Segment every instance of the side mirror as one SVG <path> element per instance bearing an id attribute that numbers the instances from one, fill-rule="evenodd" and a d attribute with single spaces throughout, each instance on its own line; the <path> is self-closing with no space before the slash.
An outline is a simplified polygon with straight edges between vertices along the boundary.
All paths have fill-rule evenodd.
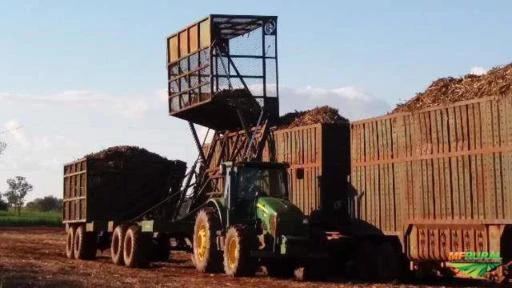
<path id="1" fill-rule="evenodd" d="M 295 174 L 296 178 L 300 180 L 304 178 L 304 168 L 298 168 L 295 170 Z"/>

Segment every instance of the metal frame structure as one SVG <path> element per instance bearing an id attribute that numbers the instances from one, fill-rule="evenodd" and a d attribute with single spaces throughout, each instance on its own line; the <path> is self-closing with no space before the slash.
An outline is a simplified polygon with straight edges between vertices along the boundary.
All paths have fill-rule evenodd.
<path id="1" fill-rule="evenodd" d="M 198 124 L 217 130 L 237 129 L 241 128 L 237 109 L 229 109 L 224 97 L 220 97 L 223 91 L 239 91 L 230 98 L 249 98 L 267 112 L 270 119 L 275 119 L 279 116 L 278 94 L 277 16 L 231 15 L 213 14 L 189 26 L 170 36 L 167 41 L 167 54 L 169 110 L 171 115 Z M 254 110 L 252 114 L 246 112 L 244 116 L 254 123 L 258 119 L 260 112 Z M 245 52 L 252 49 L 255 51 Z"/>

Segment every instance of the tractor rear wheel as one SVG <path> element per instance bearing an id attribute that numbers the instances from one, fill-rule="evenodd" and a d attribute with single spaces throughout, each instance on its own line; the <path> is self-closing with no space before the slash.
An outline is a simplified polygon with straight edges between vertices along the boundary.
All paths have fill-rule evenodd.
<path id="1" fill-rule="evenodd" d="M 123 265 L 124 263 L 123 254 L 123 250 L 124 240 L 127 228 L 125 225 L 118 225 L 114 230 L 112 237 L 111 244 L 111 257 L 114 264 L 119 265 Z"/>
<path id="2" fill-rule="evenodd" d="M 252 276 L 255 274 L 257 266 L 257 259 L 250 257 L 250 251 L 255 248 L 257 242 L 255 233 L 243 225 L 236 225 L 230 227 L 227 232 L 225 237 L 224 254 L 224 270 L 227 275 L 234 276 Z"/>
<path id="3" fill-rule="evenodd" d="M 220 271 L 221 263 L 221 254 L 216 245 L 216 235 L 218 230 L 221 230 L 221 226 L 217 211 L 213 208 L 208 207 L 199 211 L 196 217 L 194 228 L 193 241 L 193 261 L 196 268 L 199 272 L 204 272 L 211 273 Z"/>
<path id="4" fill-rule="evenodd" d="M 150 261 L 149 258 L 150 255 L 148 250 L 151 246 L 151 240 L 150 235 L 146 235 L 141 231 L 141 227 L 137 225 L 132 225 L 127 231 L 124 239 L 123 248 L 123 254 L 124 262 L 125 266 L 133 268 L 138 267 L 144 267 L 148 265 Z"/>
<path id="5" fill-rule="evenodd" d="M 67 230 L 66 241 L 66 257 L 71 259 L 74 258 L 74 237 L 75 229 L 73 226 L 69 226 Z"/>

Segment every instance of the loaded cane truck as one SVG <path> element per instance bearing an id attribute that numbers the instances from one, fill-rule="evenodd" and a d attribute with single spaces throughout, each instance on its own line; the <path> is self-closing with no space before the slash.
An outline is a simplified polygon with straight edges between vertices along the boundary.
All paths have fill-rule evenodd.
<path id="1" fill-rule="evenodd" d="M 146 171 L 144 162 L 132 159 L 129 154 L 121 160 L 109 160 L 109 155 L 97 158 L 93 155 L 64 166 L 64 203 L 63 220 L 67 230 L 66 253 L 69 258 L 90 259 L 95 257 L 97 249 L 110 249 L 112 260 L 115 264 L 131 267 L 143 267 L 154 261 L 167 259 L 171 249 L 192 251 L 194 264 L 200 272 L 216 272 L 222 270 L 232 276 L 253 275 L 260 264 L 266 265 L 270 275 L 292 274 L 295 267 L 304 267 L 305 275 L 317 272 L 327 255 L 321 243 L 326 238 L 310 229 L 308 217 L 290 201 L 286 163 L 262 161 L 264 143 L 274 122 L 278 116 L 277 37 L 277 16 L 211 15 L 167 38 L 167 58 L 170 115 L 187 121 L 199 154 L 186 175 L 181 161 L 160 161 L 159 175 Z M 200 141 L 194 124 L 200 124 L 214 131 L 213 139 L 225 148 L 230 145 L 222 139 L 227 131 L 244 130 L 247 136 L 244 144 L 238 143 L 233 159 L 213 158 L 215 147 L 205 145 L 205 140 Z"/>

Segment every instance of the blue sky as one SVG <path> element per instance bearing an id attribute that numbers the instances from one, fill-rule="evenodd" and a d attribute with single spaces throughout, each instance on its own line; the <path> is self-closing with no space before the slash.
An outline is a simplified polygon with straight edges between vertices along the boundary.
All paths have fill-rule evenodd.
<path id="1" fill-rule="evenodd" d="M 328 104 L 339 108 L 341 113 L 355 120 L 388 112 L 398 101 L 412 97 L 415 93 L 423 90 L 435 79 L 448 75 L 457 76 L 511 62 L 512 40 L 507 34 L 512 21 L 509 15 L 512 5 L 509 1 L 199 1 L 0 1 L 0 130 L 23 127 L 0 135 L 0 140 L 8 143 L 8 148 L 0 158 L 0 191 L 5 189 L 5 178 L 23 174 L 36 186 L 30 198 L 51 194 L 60 196 L 62 164 L 95 150 L 118 144 L 136 144 L 169 157 L 191 161 L 195 154 L 185 122 L 168 116 L 164 99 L 166 86 L 165 49 L 165 36 L 210 13 L 278 15 L 281 96 L 282 112 Z"/>

